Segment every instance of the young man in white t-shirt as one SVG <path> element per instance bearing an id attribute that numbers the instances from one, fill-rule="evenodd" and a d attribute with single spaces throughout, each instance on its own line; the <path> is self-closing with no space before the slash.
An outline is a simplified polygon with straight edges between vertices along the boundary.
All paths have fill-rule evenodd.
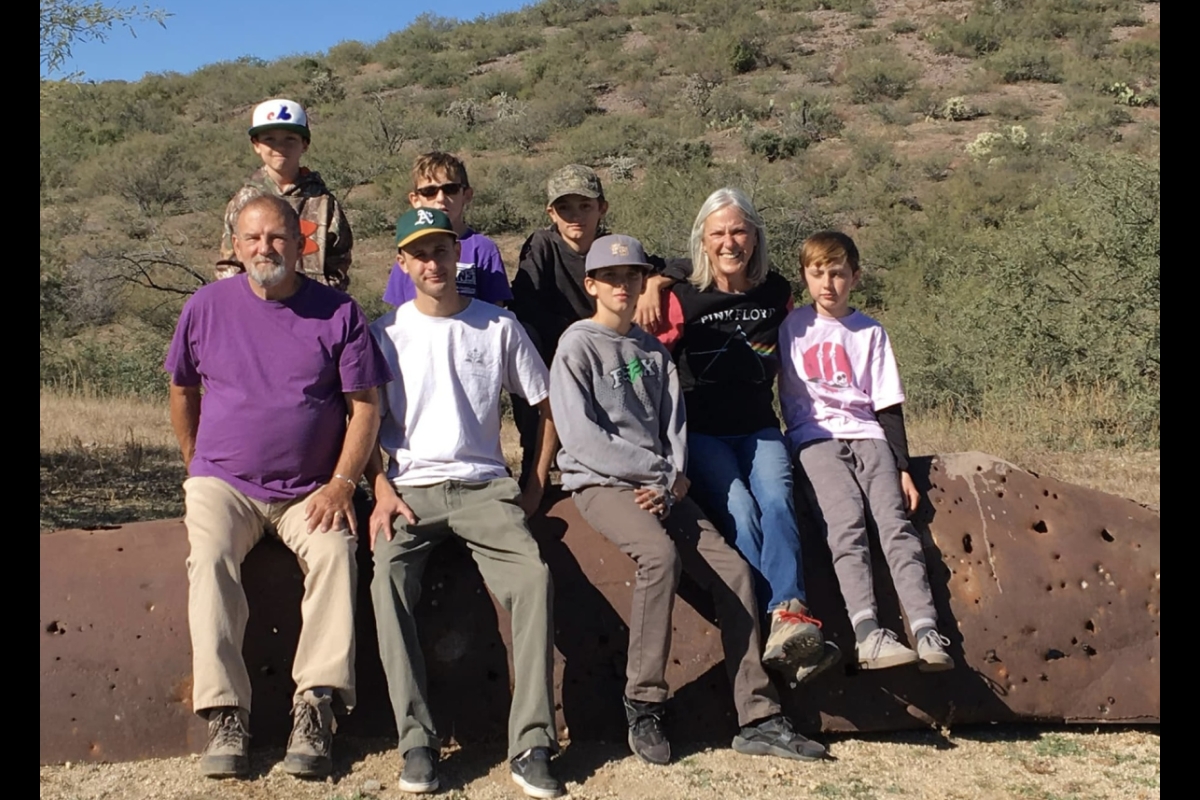
<path id="1" fill-rule="evenodd" d="M 378 449 L 367 469 L 377 499 L 368 525 L 375 568 L 371 589 L 383 665 L 405 759 L 398 788 L 415 793 L 436 791 L 439 741 L 427 700 L 425 669 L 414 618 L 424 568 L 432 548 L 451 535 L 466 542 L 490 591 L 512 615 L 514 688 L 509 724 L 509 754 L 512 778 L 530 797 L 558 797 L 563 789 L 548 767 L 557 745 L 552 679 L 551 578 L 525 521 L 539 506 L 557 439 L 550 420 L 547 369 L 514 315 L 491 304 L 459 295 L 455 279 L 459 245 L 449 218 L 441 210 L 418 208 L 404 213 L 397 222 L 398 260 L 416 288 L 416 298 L 380 318 L 370 327 L 397 379 L 384 387 L 379 444 L 390 460 L 385 474 Z M 500 390 L 520 395 L 541 412 L 535 471 L 522 492 L 508 472 L 500 444 Z"/>
<path id="2" fill-rule="evenodd" d="M 838 581 L 855 633 L 859 668 L 880 669 L 918 662 L 922 671 L 950 670 L 955 664 L 945 649 L 950 640 L 940 634 L 919 535 L 907 516 L 916 510 L 920 496 L 907 470 L 907 444 L 901 408 L 905 398 L 892 348 L 881 324 L 849 306 L 849 295 L 861 277 L 858 250 L 849 235 L 825 230 L 807 238 L 800 249 L 801 270 L 813 303 L 792 310 L 779 329 L 778 349 L 780 359 L 779 390 L 788 443 L 798 461 L 797 483 L 803 487 L 828 543 Z M 895 633 L 879 625 L 873 586 L 867 532 L 867 514 L 876 522 L 882 549 L 917 646 L 915 651 L 902 644 Z"/>

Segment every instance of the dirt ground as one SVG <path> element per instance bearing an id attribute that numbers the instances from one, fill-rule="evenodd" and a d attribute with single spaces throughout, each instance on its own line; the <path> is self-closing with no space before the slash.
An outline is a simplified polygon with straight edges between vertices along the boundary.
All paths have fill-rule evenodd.
<path id="1" fill-rule="evenodd" d="M 624 744 L 567 744 L 555 764 L 573 799 L 632 798 L 639 800 L 677 800 L 839 798 L 847 800 L 1085 800 L 1144 800 L 1161 797 L 1158 729 L 1077 729 L 998 726 L 948 732 L 913 732 L 867 737 L 823 737 L 833 758 L 825 762 L 805 763 L 738 755 L 722 743 L 676 747 L 674 762 L 665 768 L 646 765 L 630 755 Z M 395 785 L 400 763 L 392 742 L 381 740 L 335 742 L 335 775 L 323 782 L 302 782 L 279 771 L 280 749 L 253 753 L 251 780 L 214 782 L 198 776 L 196 757 L 117 764 L 75 764 L 40 768 L 40 797 L 47 800 L 373 800 L 406 797 Z M 457 800 L 494 800 L 524 797 L 508 776 L 500 747 L 444 751 L 439 797 Z"/>

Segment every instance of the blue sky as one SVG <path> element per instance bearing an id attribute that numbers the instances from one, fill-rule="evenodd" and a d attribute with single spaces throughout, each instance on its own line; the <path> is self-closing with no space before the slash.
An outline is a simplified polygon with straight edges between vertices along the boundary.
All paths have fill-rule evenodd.
<path id="1" fill-rule="evenodd" d="M 455 3 L 414 0 L 386 2 L 379 0 L 297 0 L 264 2 L 229 0 L 149 0 L 149 6 L 171 12 L 164 29 L 154 22 L 135 22 L 136 39 L 123 27 L 114 27 L 106 42 L 77 43 L 65 71 L 83 70 L 85 80 L 138 80 L 147 73 L 173 72 L 188 73 L 206 64 L 252 55 L 269 61 L 286 55 L 321 52 L 344 40 L 356 40 L 371 44 L 406 26 L 424 12 L 465 20 L 531 5 L 534 0 L 461 0 Z M 133 0 L 106 0 L 106 4 L 124 8 L 134 4 Z"/>

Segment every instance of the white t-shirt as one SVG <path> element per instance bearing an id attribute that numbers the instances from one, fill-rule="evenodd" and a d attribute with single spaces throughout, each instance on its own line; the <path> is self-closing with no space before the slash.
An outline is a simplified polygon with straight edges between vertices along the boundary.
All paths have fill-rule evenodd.
<path id="1" fill-rule="evenodd" d="M 434 317 L 419 312 L 414 303 L 407 303 L 377 319 L 370 327 L 396 379 L 385 386 L 382 396 L 380 444 L 389 457 L 388 477 L 395 486 L 429 486 L 448 480 L 488 481 L 509 475 L 500 444 L 500 393 L 502 388 L 536 405 L 548 396 L 548 371 L 514 314 L 489 303 L 473 300 L 461 313 L 450 317 Z"/>
<path id="2" fill-rule="evenodd" d="M 904 402 L 905 398 L 892 348 L 884 328 L 874 319 L 856 310 L 841 319 L 819 315 L 811 304 L 790 311 L 779 329 L 778 350 L 780 359 L 779 392 L 787 439 L 793 449 L 809 441 L 821 439 L 886 439 L 874 411 Z"/>

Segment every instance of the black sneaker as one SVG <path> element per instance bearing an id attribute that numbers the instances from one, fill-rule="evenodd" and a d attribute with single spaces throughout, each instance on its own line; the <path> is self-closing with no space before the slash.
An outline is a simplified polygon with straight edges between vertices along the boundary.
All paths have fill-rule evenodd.
<path id="1" fill-rule="evenodd" d="M 807 761 L 819 760 L 825 757 L 827 751 L 823 746 L 800 735 L 793 730 L 791 722 L 786 716 L 780 714 L 749 726 L 742 727 L 738 735 L 733 739 L 732 748 L 737 752 L 749 755 L 772 755 L 784 758 Z"/>
<path id="2" fill-rule="evenodd" d="M 398 784 L 399 790 L 411 793 L 427 793 L 437 790 L 439 783 L 436 771 L 436 767 L 439 756 L 438 751 L 430 747 L 420 746 L 411 748 L 404 753 L 404 763 Z"/>
<path id="3" fill-rule="evenodd" d="M 554 798 L 563 795 L 562 784 L 550 772 L 551 750 L 546 747 L 533 747 L 510 761 L 512 780 L 522 788 L 527 796 L 537 798 Z"/>
<path id="4" fill-rule="evenodd" d="M 650 764 L 664 765 L 669 763 L 671 756 L 670 745 L 664 730 L 665 704 L 631 700 L 627 697 L 623 699 L 629 729 L 628 740 L 631 751 L 642 760 Z"/>

